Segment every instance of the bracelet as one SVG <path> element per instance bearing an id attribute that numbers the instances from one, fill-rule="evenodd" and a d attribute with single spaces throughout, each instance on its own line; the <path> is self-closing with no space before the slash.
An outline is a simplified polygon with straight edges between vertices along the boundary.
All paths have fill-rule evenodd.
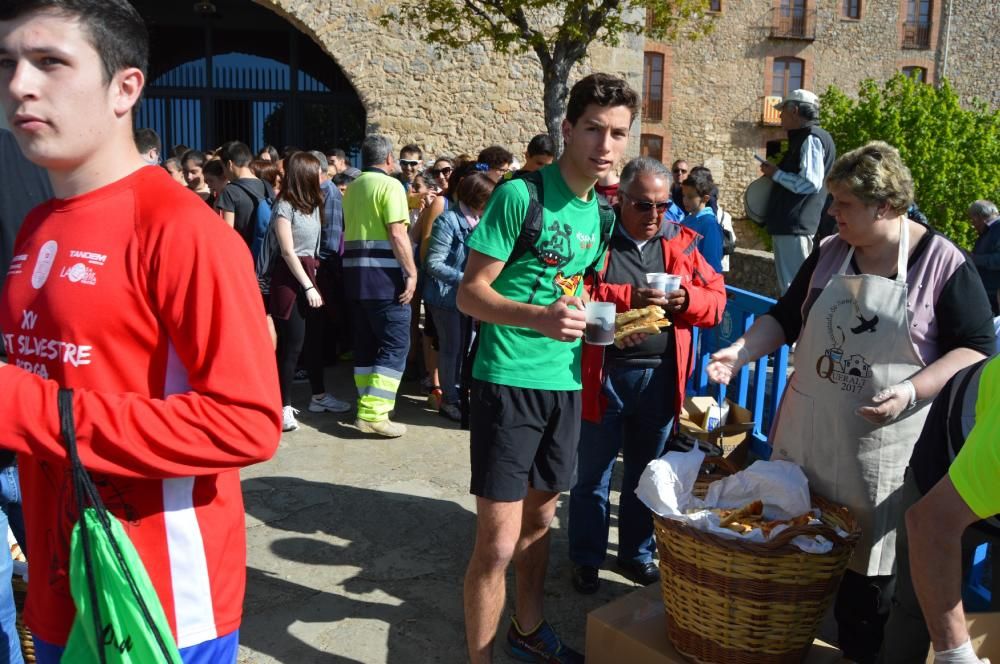
<path id="1" fill-rule="evenodd" d="M 310 290 L 315 288 L 315 286 L 311 285 L 307 287 L 305 287 L 303 292 L 307 292 Z"/>

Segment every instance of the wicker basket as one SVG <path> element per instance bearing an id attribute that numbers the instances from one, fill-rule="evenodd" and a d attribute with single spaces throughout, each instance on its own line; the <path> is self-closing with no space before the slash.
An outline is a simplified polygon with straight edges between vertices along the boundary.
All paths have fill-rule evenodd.
<path id="1" fill-rule="evenodd" d="M 654 517 L 668 634 L 676 650 L 697 663 L 777 664 L 801 662 L 809 650 L 824 615 L 832 601 L 860 532 L 856 522 L 847 510 L 813 494 L 813 506 L 822 512 L 822 526 L 789 527 L 763 544 L 729 539 L 696 529 L 681 521 Z M 820 534 L 835 543 L 831 552 L 821 555 L 804 553 L 789 542 L 802 534 Z M 708 484 L 724 475 L 707 475 L 694 486 L 696 495 L 703 496 Z M 834 526 L 850 534 L 846 539 L 835 534 Z"/>

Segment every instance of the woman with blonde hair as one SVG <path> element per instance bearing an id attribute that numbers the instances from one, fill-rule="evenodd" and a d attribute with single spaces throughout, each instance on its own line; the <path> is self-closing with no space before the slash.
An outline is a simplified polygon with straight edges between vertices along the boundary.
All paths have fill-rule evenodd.
<path id="1" fill-rule="evenodd" d="M 824 239 L 802 266 L 785 295 L 734 344 L 714 354 L 707 370 L 711 380 L 727 384 L 743 365 L 786 344 L 796 343 L 795 366 L 770 435 L 773 458 L 789 460 L 802 466 L 814 491 L 849 508 L 861 525 L 862 534 L 835 601 L 840 647 L 846 658 L 863 663 L 876 661 L 892 594 L 896 527 L 899 517 L 898 497 L 907 464 L 932 400 L 952 375 L 993 352 L 992 311 L 974 267 L 958 247 L 928 226 L 909 220 L 906 213 L 914 198 L 913 181 L 897 150 L 884 142 L 873 142 L 839 157 L 826 179 L 833 200 L 829 212 L 837 221 L 837 234 Z"/>

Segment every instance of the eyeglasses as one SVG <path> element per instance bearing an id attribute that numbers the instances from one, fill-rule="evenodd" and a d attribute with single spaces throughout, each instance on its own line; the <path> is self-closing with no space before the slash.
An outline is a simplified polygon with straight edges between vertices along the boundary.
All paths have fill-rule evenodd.
<path id="1" fill-rule="evenodd" d="M 429 173 L 434 177 L 438 177 L 442 175 L 446 176 L 450 176 L 453 171 L 453 167 L 448 166 L 438 169 L 434 168 L 430 169 Z"/>
<path id="2" fill-rule="evenodd" d="M 672 169 L 673 174 L 684 173 L 688 173 L 690 169 L 685 169 L 676 168 Z"/>
<path id="3" fill-rule="evenodd" d="M 399 159 L 399 164 L 402 166 L 412 167 L 416 167 L 420 162 L 419 160 Z"/>
<path id="4" fill-rule="evenodd" d="M 647 213 L 651 211 L 655 208 L 657 212 L 661 214 L 666 212 L 669 209 L 670 201 L 657 202 L 653 202 L 633 199 L 630 195 L 623 193 L 621 195 L 629 200 L 634 209 L 642 213 Z"/>

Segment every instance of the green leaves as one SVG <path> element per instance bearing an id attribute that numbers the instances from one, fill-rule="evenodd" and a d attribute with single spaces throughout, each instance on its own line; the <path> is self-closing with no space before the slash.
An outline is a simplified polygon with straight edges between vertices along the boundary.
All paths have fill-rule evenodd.
<path id="1" fill-rule="evenodd" d="M 383 27 L 394 27 L 401 23 L 420 30 L 429 42 L 449 48 L 456 48 L 473 43 L 489 43 L 495 51 L 504 53 L 545 52 L 552 58 L 557 52 L 584 53 L 594 40 L 613 47 L 619 45 L 623 36 L 643 34 L 658 40 L 672 40 L 684 35 L 694 38 L 711 32 L 715 18 L 708 12 L 709 0 L 445 0 L 404 0 L 386 9 L 379 20 Z"/>
<path id="2" fill-rule="evenodd" d="M 899 74 L 880 87 L 871 79 L 861 84 L 857 100 L 850 99 L 838 89 L 831 87 L 821 97 L 821 125 L 833 135 L 840 155 L 873 140 L 882 140 L 896 147 L 913 175 L 916 202 L 935 228 L 966 248 L 971 248 L 976 235 L 967 221 L 967 209 L 973 201 L 983 198 L 995 200 L 1000 196 L 1000 111 L 990 111 L 984 104 L 976 102 L 965 109 L 946 79 L 939 87 L 924 84 Z"/>

